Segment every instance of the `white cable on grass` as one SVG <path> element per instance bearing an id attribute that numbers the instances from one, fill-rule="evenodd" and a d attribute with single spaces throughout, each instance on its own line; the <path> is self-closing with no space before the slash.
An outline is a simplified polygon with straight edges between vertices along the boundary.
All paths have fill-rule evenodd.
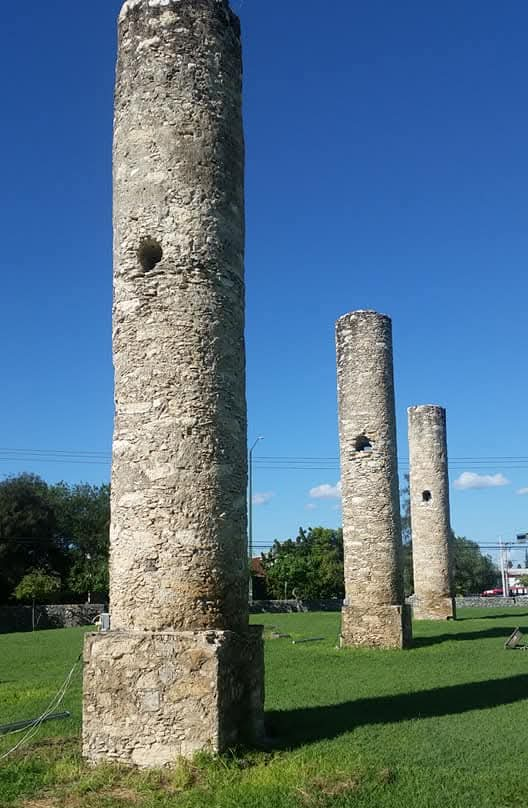
<path id="1" fill-rule="evenodd" d="M 80 653 L 73 666 L 57 693 L 44 711 L 27 730 L 25 735 L 20 739 L 16 745 L 6 752 L 0 755 L 0 761 L 5 759 L 19 748 L 26 742 L 32 739 L 38 731 L 42 724 L 51 713 L 55 712 L 57 708 L 62 702 L 65 696 L 76 668 L 81 660 L 82 655 Z M 16 730 L 11 733 L 7 733 L 6 735 L 18 733 L 23 730 Z"/>

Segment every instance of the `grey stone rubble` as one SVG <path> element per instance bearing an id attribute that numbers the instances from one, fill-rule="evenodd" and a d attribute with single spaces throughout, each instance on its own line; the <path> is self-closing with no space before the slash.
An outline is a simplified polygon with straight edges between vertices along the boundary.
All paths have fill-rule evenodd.
<path id="1" fill-rule="evenodd" d="M 120 17 L 114 129 L 114 284 L 113 345 L 116 407 L 113 445 L 110 574 L 111 632 L 86 639 L 83 730 L 83 754 L 91 761 L 108 759 L 144 766 L 164 765 L 200 749 L 217 751 L 253 736 L 262 728 L 263 694 L 263 658 L 260 631 L 248 627 L 248 574 L 246 536 L 247 434 L 245 388 L 244 309 L 244 149 L 241 109 L 241 51 L 239 23 L 226 0 L 180 0 L 176 2 L 133 1 L 124 4 Z"/>
<path id="2" fill-rule="evenodd" d="M 404 648 L 411 642 L 411 619 L 409 607 L 404 604 L 399 493 L 395 420 L 391 319 L 373 311 L 356 311 L 341 317 L 336 324 L 339 421 L 346 601 L 342 611 L 342 645 Z"/>
<path id="3" fill-rule="evenodd" d="M 446 619 L 455 617 L 455 609 L 452 591 L 451 527 L 450 520 L 446 425 L 446 409 L 435 405 L 422 405 L 408 408 L 408 426 L 410 469 L 410 504 L 413 553 L 414 587 L 414 616 L 418 619 Z"/>

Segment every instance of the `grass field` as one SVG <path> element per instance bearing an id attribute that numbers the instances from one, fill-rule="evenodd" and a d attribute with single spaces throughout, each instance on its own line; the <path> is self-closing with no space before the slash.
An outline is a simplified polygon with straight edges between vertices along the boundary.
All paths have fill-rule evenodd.
<path id="1" fill-rule="evenodd" d="M 339 614 L 260 615 L 254 620 L 297 637 L 324 636 L 323 642 L 294 645 L 287 639 L 266 641 L 267 724 L 272 740 L 269 750 L 214 758 L 203 756 L 172 771 L 140 773 L 113 767 L 86 768 L 79 758 L 81 684 L 78 670 L 64 704 L 73 718 L 44 725 L 31 744 L 0 763 L 0 805 L 21 808 L 122 808 L 128 804 L 144 808 L 319 808 L 353 806 L 360 808 L 443 808 L 525 808 L 528 796 L 528 652 L 503 650 L 504 640 L 516 625 L 528 630 L 528 611 L 520 609 L 463 610 L 456 623 L 415 622 L 415 648 L 405 651 L 336 650 Z M 75 629 L 0 636 L 0 723 L 38 715 L 54 695 L 81 649 L 83 631 Z M 0 755 L 14 744 L 19 735 L 0 739 Z"/>

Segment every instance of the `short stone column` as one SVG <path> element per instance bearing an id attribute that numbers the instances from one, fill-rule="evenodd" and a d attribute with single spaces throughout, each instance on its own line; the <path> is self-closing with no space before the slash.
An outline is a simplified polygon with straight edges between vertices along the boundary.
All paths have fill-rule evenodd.
<path id="1" fill-rule="evenodd" d="M 390 648 L 404 648 L 411 642 L 410 608 L 404 605 L 400 515 L 395 420 L 391 320 L 387 316 L 371 311 L 356 311 L 341 317 L 336 326 L 339 420 L 345 575 L 345 604 L 342 611 L 341 643 L 346 646 L 376 646 Z"/>
<path id="2" fill-rule="evenodd" d="M 248 626 L 248 569 L 246 531 L 247 446 L 244 327 L 244 145 L 241 109 L 241 50 L 239 22 L 226 0 L 126 0 L 120 15 L 114 127 L 114 283 L 113 344 L 116 404 L 112 462 L 110 582 L 111 632 L 87 637 L 85 651 L 83 753 L 91 761 L 107 759 L 144 766 L 162 766 L 199 750 L 217 751 L 255 739 L 263 725 L 263 656 L 261 630 Z"/>
<path id="3" fill-rule="evenodd" d="M 455 617 L 455 602 L 452 594 L 452 567 L 451 560 L 452 534 L 450 524 L 449 489 L 445 409 L 436 405 L 411 406 L 408 410 L 408 422 L 410 469 L 410 502 L 414 581 L 414 617 L 420 619 L 449 619 Z"/>

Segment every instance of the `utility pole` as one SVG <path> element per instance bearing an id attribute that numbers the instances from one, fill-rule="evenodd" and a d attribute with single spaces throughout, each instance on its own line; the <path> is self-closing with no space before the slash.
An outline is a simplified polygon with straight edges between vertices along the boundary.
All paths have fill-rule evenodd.
<path id="1" fill-rule="evenodd" d="M 502 541 L 502 537 L 499 537 L 500 560 L 501 574 L 502 583 L 503 597 L 504 598 L 508 597 L 509 593 L 508 579 L 507 568 L 507 562 L 506 555 L 507 551 Z"/>
<path id="2" fill-rule="evenodd" d="M 248 476 L 248 496 L 249 500 L 248 507 L 248 547 L 249 569 L 249 602 L 253 603 L 253 583 L 251 565 L 252 567 L 253 547 L 253 499 L 252 460 L 253 452 L 258 442 L 262 440 L 264 436 L 258 436 L 251 447 L 249 451 Z"/>

